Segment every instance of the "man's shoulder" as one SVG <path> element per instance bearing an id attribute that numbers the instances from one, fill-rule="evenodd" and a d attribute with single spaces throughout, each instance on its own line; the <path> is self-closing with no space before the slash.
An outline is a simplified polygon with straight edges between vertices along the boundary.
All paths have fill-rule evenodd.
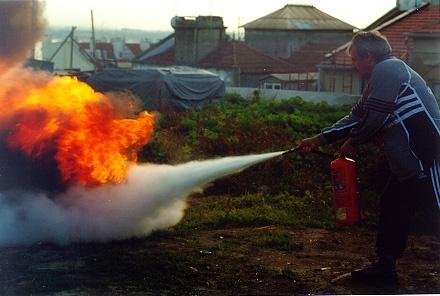
<path id="1" fill-rule="evenodd" d="M 388 72 L 396 70 L 401 70 L 399 69 L 405 68 L 405 64 L 402 60 L 392 57 L 394 58 L 389 58 L 381 61 L 377 63 L 374 70 L 380 71 L 384 71 Z"/>
<path id="2" fill-rule="evenodd" d="M 405 64 L 402 60 L 395 58 L 389 58 L 384 60 L 377 63 L 373 70 L 372 76 L 380 80 L 396 80 L 400 81 L 407 80 L 408 74 Z"/>

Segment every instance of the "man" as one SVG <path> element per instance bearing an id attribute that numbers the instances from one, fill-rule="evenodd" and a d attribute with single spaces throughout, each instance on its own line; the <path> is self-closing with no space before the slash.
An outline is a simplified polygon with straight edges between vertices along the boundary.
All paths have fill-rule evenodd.
<path id="1" fill-rule="evenodd" d="M 351 57 L 353 67 L 367 83 L 361 98 L 353 108 L 350 114 L 338 121 L 331 127 L 323 129 L 321 133 L 313 137 L 302 140 L 298 147 L 299 151 L 305 154 L 321 145 L 334 142 L 340 139 L 347 139 L 340 148 L 342 155 L 355 155 L 357 146 L 377 138 L 381 139 L 391 172 L 391 177 L 381 199 L 376 248 L 377 260 L 366 268 L 351 272 L 353 280 L 397 280 L 396 261 L 402 254 L 404 250 L 414 209 L 421 203 L 428 203 L 434 228 L 438 233 L 440 222 L 438 213 L 440 206 L 440 114 L 438 104 L 433 94 L 422 78 L 401 60 L 391 56 L 391 48 L 386 38 L 377 31 L 355 33 L 347 52 Z"/>

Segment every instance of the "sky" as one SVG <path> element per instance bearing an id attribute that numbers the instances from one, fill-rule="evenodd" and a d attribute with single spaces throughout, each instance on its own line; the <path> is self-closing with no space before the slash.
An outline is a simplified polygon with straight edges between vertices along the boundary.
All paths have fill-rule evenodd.
<path id="1" fill-rule="evenodd" d="M 364 28 L 395 6 L 397 0 L 269 0 L 263 1 L 247 0 L 116 0 L 46 0 L 45 16 L 50 26 L 64 26 L 91 27 L 91 10 L 93 10 L 95 28 L 109 28 L 114 29 L 129 28 L 145 30 L 159 30 L 172 31 L 170 21 L 173 16 L 188 16 L 211 15 L 222 16 L 228 31 L 236 31 L 239 26 L 264 16 L 283 7 L 287 4 L 303 4 L 312 5 L 324 12 L 352 25 L 359 28 Z"/>

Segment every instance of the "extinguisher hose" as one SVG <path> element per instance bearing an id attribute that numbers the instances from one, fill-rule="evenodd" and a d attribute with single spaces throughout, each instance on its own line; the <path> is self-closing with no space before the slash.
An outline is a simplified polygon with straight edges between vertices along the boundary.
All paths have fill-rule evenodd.
<path id="1" fill-rule="evenodd" d="M 316 149 L 312 149 L 311 152 L 315 154 L 323 156 L 328 157 L 334 158 L 335 156 L 335 155 L 330 153 L 324 152 L 320 150 Z M 284 155 L 289 154 L 294 152 L 298 152 L 300 150 L 297 147 L 295 148 L 293 148 L 286 151 L 281 155 Z"/>

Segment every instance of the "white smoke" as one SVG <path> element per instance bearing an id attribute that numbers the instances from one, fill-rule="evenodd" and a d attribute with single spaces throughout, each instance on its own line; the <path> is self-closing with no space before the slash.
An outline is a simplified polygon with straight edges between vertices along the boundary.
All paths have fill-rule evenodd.
<path id="1" fill-rule="evenodd" d="M 52 199 L 43 194 L 16 191 L 0 192 L 0 245 L 26 245 L 41 242 L 52 242 L 60 244 L 89 241 L 103 241 L 133 237 L 146 236 L 154 230 L 166 228 L 177 224 L 183 216 L 186 205 L 185 199 L 192 192 L 200 189 L 209 182 L 226 175 L 237 172 L 247 167 L 280 155 L 284 152 L 274 152 L 265 154 L 223 158 L 211 160 L 191 162 L 175 166 L 147 164 L 137 166 L 130 170 L 126 182 L 116 185 L 107 185 L 90 189 L 79 187 L 70 188 L 67 192 Z"/>

